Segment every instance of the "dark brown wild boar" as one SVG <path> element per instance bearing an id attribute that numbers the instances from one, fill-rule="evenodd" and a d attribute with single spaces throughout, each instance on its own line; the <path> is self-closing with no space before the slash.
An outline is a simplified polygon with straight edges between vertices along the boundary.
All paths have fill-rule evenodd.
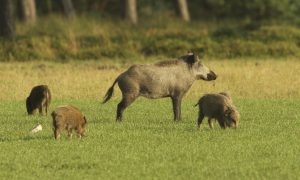
<path id="1" fill-rule="evenodd" d="M 70 105 L 65 105 L 67 106 L 59 106 L 52 112 L 53 126 L 54 135 L 55 139 L 58 139 L 62 130 L 66 129 L 68 133 L 68 136 L 71 137 L 72 135 L 72 130 L 75 130 L 77 134 L 79 137 L 84 136 L 85 130 L 85 128 L 87 121 L 85 117 L 79 109 L 75 107 Z"/>
<path id="2" fill-rule="evenodd" d="M 51 100 L 51 94 L 49 89 L 47 85 L 41 85 L 33 87 L 30 93 L 26 100 L 26 105 L 27 111 L 29 115 L 33 114 L 38 107 L 40 115 L 41 114 L 43 114 L 43 107 L 44 107 L 46 115 L 47 115 L 48 108 L 50 104 Z"/>
<path id="3" fill-rule="evenodd" d="M 208 118 L 208 121 L 210 128 L 213 128 L 213 124 L 212 119 L 216 119 L 221 127 L 221 128 L 225 129 L 227 127 L 232 127 L 237 128 L 239 123 L 239 117 L 240 117 L 239 113 L 233 103 L 228 93 L 220 92 L 222 93 L 216 94 L 207 94 L 200 98 L 198 102 L 195 106 L 199 105 L 198 126 L 200 128 L 202 122 L 205 116 L 209 117 Z"/>
<path id="4" fill-rule="evenodd" d="M 174 120 L 181 120 L 181 102 L 183 97 L 190 88 L 195 80 L 199 80 L 200 79 L 208 81 L 215 80 L 217 77 L 215 73 L 208 68 L 199 60 L 198 56 L 192 53 L 187 54 L 176 60 L 164 61 L 151 65 L 133 65 L 126 71 L 118 76 L 111 87 L 108 90 L 104 98 L 103 103 L 107 102 L 112 96 L 115 84 L 118 83 L 119 87 L 122 92 L 122 99 L 117 108 L 117 113 L 116 120 L 121 122 L 123 112 L 134 100 L 140 96 L 142 96 L 153 99 L 169 97 L 172 99 L 174 118 Z"/>

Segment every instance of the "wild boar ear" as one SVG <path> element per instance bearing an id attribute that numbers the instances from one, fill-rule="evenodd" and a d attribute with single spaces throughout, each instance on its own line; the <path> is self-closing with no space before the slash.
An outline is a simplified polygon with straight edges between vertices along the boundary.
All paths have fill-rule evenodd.
<path id="1" fill-rule="evenodd" d="M 199 60 L 198 56 L 194 53 L 190 55 L 187 57 L 187 63 L 192 64 L 193 64 Z"/>

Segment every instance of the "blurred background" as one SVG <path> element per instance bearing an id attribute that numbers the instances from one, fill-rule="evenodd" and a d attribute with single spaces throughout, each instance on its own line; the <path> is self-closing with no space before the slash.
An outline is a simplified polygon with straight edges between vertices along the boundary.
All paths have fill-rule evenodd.
<path id="1" fill-rule="evenodd" d="M 206 58 L 220 59 L 229 58 L 300 58 L 300 0 L 294 0 L 155 0 L 0 0 L 0 61 L 17 61 L 40 60 L 59 61 L 82 60 L 103 60 L 103 59 L 128 61 L 150 57 L 178 57 L 191 49 L 197 52 L 204 52 Z"/>

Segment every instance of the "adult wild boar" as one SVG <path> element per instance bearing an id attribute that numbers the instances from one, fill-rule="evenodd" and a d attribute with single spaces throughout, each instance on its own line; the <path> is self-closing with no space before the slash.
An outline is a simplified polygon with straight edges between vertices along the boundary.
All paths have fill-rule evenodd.
<path id="1" fill-rule="evenodd" d="M 39 113 L 42 114 L 43 114 L 43 107 L 44 107 L 46 115 L 47 115 L 47 111 L 51 101 L 51 94 L 49 89 L 47 85 L 40 85 L 33 87 L 29 95 L 26 100 L 26 106 L 28 114 L 30 115 L 34 113 L 35 109 L 39 108 Z"/>
<path id="2" fill-rule="evenodd" d="M 87 122 L 86 118 L 79 109 L 73 106 L 69 105 L 64 105 L 66 106 L 59 106 L 52 112 L 53 126 L 54 136 L 57 140 L 60 136 L 61 130 L 66 129 L 68 133 L 68 136 L 71 137 L 72 135 L 72 130 L 76 131 L 79 137 L 84 136 L 85 131 L 85 127 Z"/>
<path id="3" fill-rule="evenodd" d="M 215 80 L 217 78 L 216 74 L 207 67 L 199 60 L 198 56 L 193 53 L 188 54 L 183 56 L 176 60 L 163 61 L 152 65 L 132 65 L 129 69 L 118 76 L 111 87 L 108 90 L 104 98 L 103 103 L 106 103 L 112 96 L 115 85 L 117 82 L 122 93 L 122 99 L 117 108 L 117 113 L 116 120 L 121 122 L 123 112 L 137 97 L 142 96 L 153 99 L 168 97 L 172 99 L 174 118 L 175 121 L 181 119 L 181 102 L 183 97 L 190 88 L 195 80 L 201 79 L 207 81 Z"/>

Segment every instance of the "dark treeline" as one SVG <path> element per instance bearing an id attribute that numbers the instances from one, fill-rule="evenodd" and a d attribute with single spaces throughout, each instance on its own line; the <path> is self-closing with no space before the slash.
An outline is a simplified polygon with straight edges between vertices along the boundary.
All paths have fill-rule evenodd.
<path id="1" fill-rule="evenodd" d="M 56 13 L 60 13 L 71 19 L 76 17 L 76 14 L 82 14 L 93 13 L 105 17 L 120 18 L 122 17 L 132 24 L 138 24 L 138 18 L 157 16 L 157 14 L 166 14 L 170 16 L 177 16 L 188 23 L 190 20 L 213 19 L 221 20 L 224 19 L 247 19 L 252 22 L 259 22 L 267 20 L 284 20 L 299 23 L 300 7 L 300 0 L 262 0 L 264 1 L 245 0 L 162 0 L 158 1 L 154 0 L 44 0 L 40 1 L 32 0 L 14 0 L 12 1 L 0 0 L 1 7 L 0 11 L 0 36 L 5 37 L 12 37 L 14 33 L 13 29 L 15 16 L 17 13 L 19 19 L 31 24 L 35 22 L 38 16 L 45 16 Z"/>
<path id="2" fill-rule="evenodd" d="M 177 5 L 184 6 L 185 2 L 188 7 L 188 12 L 190 15 L 191 19 L 214 18 L 222 19 L 223 18 L 242 18 L 261 19 L 284 18 L 297 18 L 300 14 L 300 0 L 263 0 L 259 1 L 253 0 L 158 0 L 134 0 L 134 3 L 136 3 L 138 15 L 143 17 L 155 14 L 160 11 L 177 11 Z M 127 2 L 133 0 L 72 0 L 75 9 L 77 13 L 96 12 L 104 15 L 115 16 L 119 16 L 124 15 L 124 8 Z M 58 2 L 65 0 L 45 0 L 41 1 L 37 1 L 38 14 L 46 14 L 52 11 L 57 12 L 61 10 L 60 3 Z"/>

